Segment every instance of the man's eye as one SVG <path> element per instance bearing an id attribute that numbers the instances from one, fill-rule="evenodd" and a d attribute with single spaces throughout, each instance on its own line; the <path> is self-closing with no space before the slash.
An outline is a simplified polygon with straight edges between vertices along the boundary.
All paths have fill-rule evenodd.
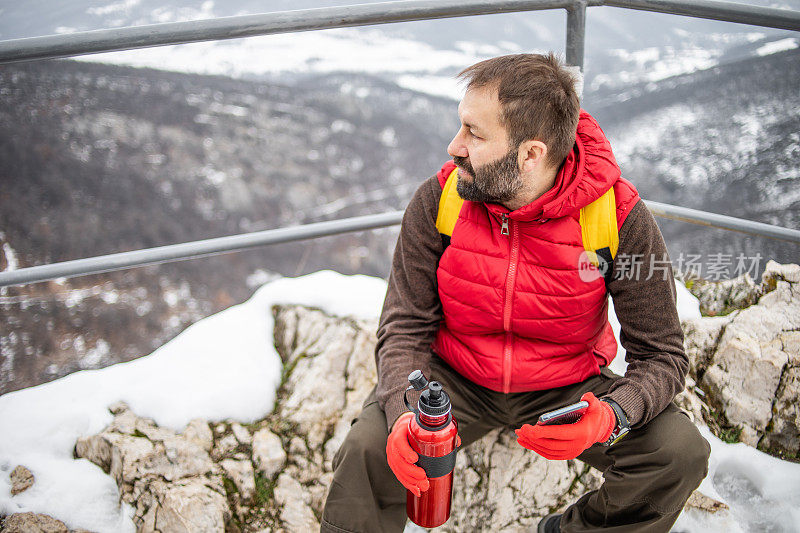
<path id="1" fill-rule="evenodd" d="M 474 132 L 475 131 L 469 130 L 470 135 L 477 139 L 481 139 L 481 137 Z"/>

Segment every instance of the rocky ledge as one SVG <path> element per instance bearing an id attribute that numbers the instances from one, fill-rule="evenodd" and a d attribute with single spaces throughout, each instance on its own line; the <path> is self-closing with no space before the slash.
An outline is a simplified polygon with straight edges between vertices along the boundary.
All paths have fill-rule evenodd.
<path id="1" fill-rule="evenodd" d="M 275 307 L 275 342 L 284 364 L 284 377 L 273 414 L 255 423 L 192 421 L 180 435 L 138 416 L 122 403 L 109 407 L 115 419 L 102 433 L 77 441 L 74 454 L 94 462 L 117 481 L 121 499 L 134 507 L 137 530 L 147 532 L 250 531 L 293 532 L 318 530 L 323 501 L 331 478 L 331 460 L 375 380 L 373 356 L 375 323 L 329 316 L 317 310 L 294 306 Z M 800 266 L 769 263 L 760 286 L 744 278 L 718 284 L 694 283 L 691 288 L 717 316 L 684 322 L 687 351 L 692 360 L 691 379 L 677 401 L 699 423 L 704 422 L 724 440 L 739 440 L 785 458 L 796 458 L 800 450 L 798 369 L 800 360 Z M 567 505 L 580 494 L 599 485 L 601 475 L 578 461 L 548 461 L 517 446 L 512 432 L 496 430 L 458 455 L 452 517 L 439 531 L 494 530 L 509 532 L 533 530 L 541 516 Z M 70 531 L 64 524 L 40 514 L 7 516 L 2 531 Z M 696 491 L 688 504 L 711 514 L 726 506 Z M 15 470 L 20 492 L 35 482 L 24 469 Z"/>
<path id="2" fill-rule="evenodd" d="M 705 304 L 705 309 L 717 315 L 684 322 L 685 346 L 691 362 L 691 375 L 708 406 L 702 412 L 704 420 L 721 439 L 728 441 L 741 441 L 778 457 L 796 460 L 800 454 L 800 265 L 781 265 L 770 261 L 767 265 L 760 285 L 756 285 L 747 275 L 721 283 L 693 283 L 689 289 Z"/>

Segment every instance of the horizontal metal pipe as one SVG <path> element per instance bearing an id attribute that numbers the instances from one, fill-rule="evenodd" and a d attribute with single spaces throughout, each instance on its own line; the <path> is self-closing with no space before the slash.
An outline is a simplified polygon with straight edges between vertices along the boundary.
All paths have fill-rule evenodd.
<path id="1" fill-rule="evenodd" d="M 647 206 L 654 215 L 670 219 L 721 229 L 735 231 L 752 235 L 766 237 L 800 244 L 800 230 L 792 229 L 703 211 L 645 200 Z"/>
<path id="2" fill-rule="evenodd" d="M 372 4 L 309 9 L 130 27 L 0 41 L 0 64 L 176 44 L 315 30 L 489 14 L 554 9 L 572 9 L 579 3 L 574 0 L 462 0 L 457 3 L 446 0 L 409 0 Z M 792 10 L 758 7 L 735 3 L 706 0 L 591 0 L 588 5 L 617 7 L 682 15 L 800 31 L 800 13 Z"/>
<path id="3" fill-rule="evenodd" d="M 572 0 L 462 0 L 455 2 L 448 0 L 413 0 L 371 4 L 309 9 L 142 26 L 0 41 L 0 64 L 13 62 L 45 59 L 166 45 L 325 29 L 488 14 L 566 8 L 572 6 Z"/>
<path id="4" fill-rule="evenodd" d="M 370 215 L 293 227 L 276 229 L 165 246 L 32 267 L 0 273 L 0 287 L 18 285 L 125 269 L 135 267 L 225 253 L 266 245 L 290 242 L 357 231 L 369 230 L 399 224 L 403 215 L 402 210 L 376 215 Z M 800 244 L 800 231 L 762 223 L 646 200 L 646 204 L 654 215 L 670 219 L 717 228 L 777 239 Z"/>
<path id="5" fill-rule="evenodd" d="M 795 10 L 780 9 L 755 6 L 738 3 L 707 0 L 590 0 L 589 6 L 606 6 L 688 16 L 692 17 L 762 26 L 789 30 L 800 31 L 800 12 Z"/>
<path id="6" fill-rule="evenodd" d="M 148 265 L 231 252 L 266 245 L 297 241 L 351 232 L 375 229 L 400 224 L 403 214 L 402 210 L 375 215 L 369 215 L 292 227 L 275 229 L 151 248 L 31 267 L 0 273 L 0 287 L 25 284 L 119 270 Z"/>

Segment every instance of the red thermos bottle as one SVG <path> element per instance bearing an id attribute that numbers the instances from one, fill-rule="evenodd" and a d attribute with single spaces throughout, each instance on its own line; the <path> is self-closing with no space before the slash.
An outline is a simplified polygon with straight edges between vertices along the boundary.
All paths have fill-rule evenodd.
<path id="1" fill-rule="evenodd" d="M 406 393 L 410 390 L 422 391 L 416 410 L 405 397 L 406 406 L 416 415 L 410 422 L 409 444 L 420 457 L 416 464 L 425 470 L 431 487 L 418 497 L 407 490 L 407 515 L 415 524 L 427 528 L 439 527 L 448 520 L 450 514 L 453 473 L 456 457 L 457 424 L 451 413 L 450 399 L 437 381 L 428 382 L 420 370 L 416 370 L 409 375 L 410 386 L 406 389 Z"/>

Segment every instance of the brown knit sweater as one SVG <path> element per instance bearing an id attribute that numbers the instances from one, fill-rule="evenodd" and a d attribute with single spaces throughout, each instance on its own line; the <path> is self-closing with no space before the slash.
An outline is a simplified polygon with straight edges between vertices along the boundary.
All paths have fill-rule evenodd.
<path id="1" fill-rule="evenodd" d="M 639 200 L 634 206 L 620 229 L 617 262 L 638 266 L 639 272 L 629 269 L 607 284 L 621 327 L 621 343 L 626 351 L 627 370 L 625 376 L 613 385 L 608 395 L 622 407 L 634 427 L 645 424 L 662 411 L 683 388 L 688 362 L 683 347 L 683 335 L 676 308 L 676 294 L 666 247 L 658 226 L 643 202 Z M 386 413 L 389 428 L 406 408 L 403 399 L 409 373 L 417 368 L 430 377 L 431 345 L 443 316 L 438 294 L 436 273 L 443 246 L 439 232 L 435 226 L 441 189 L 437 177 L 432 177 L 420 186 L 406 209 L 394 255 L 386 296 L 379 324 L 376 357 L 378 380 L 377 392 L 379 403 Z"/>

